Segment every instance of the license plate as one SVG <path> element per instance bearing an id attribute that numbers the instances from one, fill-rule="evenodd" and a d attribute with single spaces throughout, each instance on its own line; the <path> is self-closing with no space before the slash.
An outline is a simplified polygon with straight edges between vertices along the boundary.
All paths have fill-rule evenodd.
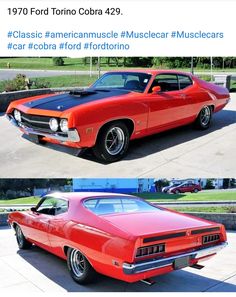
<path id="1" fill-rule="evenodd" d="M 174 268 L 175 270 L 184 268 L 188 266 L 189 266 L 189 258 L 187 255 L 186 257 L 178 258 L 174 261 Z"/>

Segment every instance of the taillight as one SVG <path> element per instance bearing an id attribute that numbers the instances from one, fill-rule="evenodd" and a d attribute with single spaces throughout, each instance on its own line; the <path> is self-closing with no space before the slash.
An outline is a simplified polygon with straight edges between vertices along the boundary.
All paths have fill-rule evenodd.
<path id="1" fill-rule="evenodd" d="M 143 247 L 138 248 L 136 253 L 136 257 L 142 257 L 151 255 L 158 254 L 165 252 L 165 244 L 157 244 L 159 245 L 155 245 Z"/>
<path id="2" fill-rule="evenodd" d="M 206 235 L 202 237 L 202 243 L 205 244 L 206 244 L 219 241 L 220 239 L 220 235 L 218 234 L 214 234 L 210 235 Z"/>

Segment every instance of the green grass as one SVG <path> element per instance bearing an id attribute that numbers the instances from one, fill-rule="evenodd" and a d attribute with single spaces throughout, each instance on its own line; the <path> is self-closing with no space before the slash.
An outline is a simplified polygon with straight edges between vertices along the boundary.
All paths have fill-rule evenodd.
<path id="1" fill-rule="evenodd" d="M 37 204 L 40 199 L 40 198 L 35 196 L 31 196 L 31 197 L 20 198 L 4 200 L 0 200 L 0 205 L 6 204 L 10 205 L 17 204 Z"/>
<path id="2" fill-rule="evenodd" d="M 172 207 L 168 207 L 169 209 L 173 209 L 179 212 L 202 212 L 219 213 L 229 213 L 231 208 L 229 207 L 219 207 L 215 206 L 217 207 L 177 207 L 179 208 Z M 235 210 L 236 212 L 236 207 Z"/>
<path id="3" fill-rule="evenodd" d="M 200 192 L 196 194 L 195 193 L 175 194 L 152 193 L 137 193 L 136 195 L 152 202 L 158 201 L 156 202 L 168 202 L 189 201 L 221 201 L 229 200 L 236 201 L 236 189 L 235 191 L 225 192 L 208 192 L 210 193 L 204 192 L 202 193 Z"/>
<path id="4" fill-rule="evenodd" d="M 54 66 L 51 58 L 24 57 L 20 57 L 16 58 L 0 58 L 0 68 L 4 69 L 8 68 L 7 64 L 10 63 L 12 69 L 27 69 L 58 70 L 89 70 L 90 64 L 84 65 L 83 58 L 63 58 L 65 64 L 62 66 Z M 101 57 L 100 62 L 102 70 L 107 70 L 111 68 L 117 68 L 114 60 L 113 59 L 108 67 L 107 63 L 107 59 Z M 236 69 L 214 69 L 214 71 L 236 71 Z M 194 71 L 211 71 L 208 69 L 203 69 L 199 68 L 199 69 L 195 68 Z M 178 70 L 186 71 L 190 71 L 190 68 L 183 68 Z M 93 70 L 96 70 L 97 66 L 93 64 Z M 118 67 L 121 69 L 124 67 Z"/>
<path id="5" fill-rule="evenodd" d="M 88 86 L 97 80 L 97 76 L 94 76 L 96 75 L 90 77 L 89 75 L 66 75 L 62 75 L 64 76 L 47 77 L 37 78 L 37 80 L 39 83 L 45 81 L 50 83 L 50 87 L 71 87 L 84 86 Z M 34 81 L 36 78 L 32 78 L 31 81 Z"/>

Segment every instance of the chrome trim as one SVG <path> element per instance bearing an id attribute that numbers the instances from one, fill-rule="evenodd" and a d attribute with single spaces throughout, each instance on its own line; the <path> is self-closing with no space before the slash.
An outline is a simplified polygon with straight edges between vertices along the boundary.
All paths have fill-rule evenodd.
<path id="1" fill-rule="evenodd" d="M 153 259 L 138 263 L 133 263 L 131 264 L 127 263 L 123 263 L 123 272 L 126 274 L 130 275 L 134 274 L 148 271 L 168 266 L 173 265 L 175 260 L 179 258 L 186 257 L 190 257 L 190 259 L 200 258 L 203 257 L 215 254 L 216 253 L 228 245 L 228 244 L 229 243 L 225 242 L 212 247 L 203 248 L 192 252 L 179 254 L 175 256 L 165 258 Z"/>
<path id="2" fill-rule="evenodd" d="M 57 140 L 63 142 L 68 142 L 66 141 L 75 142 L 80 142 L 80 137 L 78 131 L 75 129 L 69 129 L 67 133 L 68 134 L 64 136 L 57 133 L 48 133 L 39 131 L 35 131 L 34 129 L 24 126 L 22 123 L 18 123 L 14 118 L 12 115 L 6 115 L 6 116 L 11 123 L 12 124 L 17 127 L 23 130 L 26 134 L 30 134 L 42 136 Z"/>
<path id="3" fill-rule="evenodd" d="M 39 121 L 27 119 L 25 116 L 21 115 L 22 119 L 23 119 L 28 122 L 30 123 L 34 123 L 48 125 L 49 127 L 49 122 L 43 121 Z"/>

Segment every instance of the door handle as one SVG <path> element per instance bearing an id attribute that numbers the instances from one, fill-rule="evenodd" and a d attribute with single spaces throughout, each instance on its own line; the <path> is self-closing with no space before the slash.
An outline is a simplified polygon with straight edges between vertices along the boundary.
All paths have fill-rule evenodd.
<path id="1" fill-rule="evenodd" d="M 186 97 L 186 94 L 180 94 L 180 96 L 182 99 L 186 99 L 187 95 Z"/>

